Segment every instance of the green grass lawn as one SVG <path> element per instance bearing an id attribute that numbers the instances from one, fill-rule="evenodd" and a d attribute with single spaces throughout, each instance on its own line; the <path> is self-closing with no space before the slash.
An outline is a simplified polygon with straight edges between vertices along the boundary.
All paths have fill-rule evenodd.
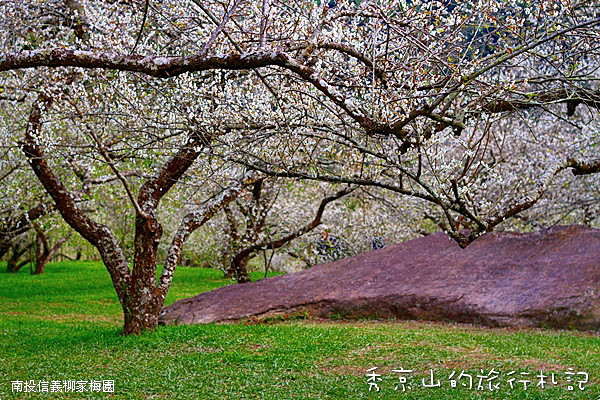
<path id="1" fill-rule="evenodd" d="M 219 399 L 357 399 L 600 399 L 600 338 L 597 334 L 565 331 L 489 329 L 463 325 L 384 321 L 315 321 L 299 320 L 248 325 L 240 324 L 163 327 L 139 337 L 120 336 L 121 310 L 106 271 L 99 262 L 51 263 L 44 275 L 32 276 L 26 271 L 16 274 L 0 273 L 0 399 L 12 398 Z M 11 393 L 13 380 L 57 381 L 70 380 L 114 380 L 115 393 Z M 179 268 L 166 303 L 228 284 L 219 271 L 197 268 Z M 469 389 L 461 385 L 469 380 L 464 374 L 456 389 L 451 387 L 450 374 L 470 373 L 476 386 L 481 369 L 487 375 L 492 368 L 499 373 L 500 390 L 496 391 Z M 590 380 L 583 390 L 567 391 L 566 371 L 587 372 Z M 380 392 L 370 391 L 365 373 L 374 366 L 381 375 Z M 550 376 L 553 372 L 558 383 L 543 390 L 535 388 L 541 371 Z M 411 389 L 404 392 L 394 390 L 401 376 L 392 369 L 414 370 L 406 375 Z M 421 380 L 429 376 L 432 369 L 442 387 L 424 388 Z M 519 380 L 531 380 L 531 386 L 525 390 Z M 514 377 L 515 388 L 511 389 L 507 381 Z M 573 381 L 581 380 L 582 375 L 574 375 Z"/>

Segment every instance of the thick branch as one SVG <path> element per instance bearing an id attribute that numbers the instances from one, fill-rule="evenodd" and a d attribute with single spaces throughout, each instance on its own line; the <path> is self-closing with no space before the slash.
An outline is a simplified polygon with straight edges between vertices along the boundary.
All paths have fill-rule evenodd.
<path id="1" fill-rule="evenodd" d="M 233 185 L 226 189 L 200 209 L 190 213 L 185 216 L 172 241 L 162 274 L 160 278 L 159 288 L 165 295 L 171 283 L 173 275 L 184 245 L 190 234 L 203 225 L 213 216 L 237 197 L 242 191 L 244 187 L 257 181 L 263 176 L 253 171 L 247 174 Z"/>
<path id="2" fill-rule="evenodd" d="M 26 212 L 22 213 L 17 217 L 3 222 L 0 228 L 0 236 L 10 235 L 12 237 L 19 235 L 30 229 L 29 223 L 57 209 L 53 203 L 40 203 Z"/>
<path id="3" fill-rule="evenodd" d="M 34 104 L 30 115 L 22 148 L 33 170 L 47 192 L 54 201 L 58 210 L 67 223 L 93 245 L 97 248 L 113 280 L 113 284 L 121 299 L 126 298 L 125 289 L 129 285 L 130 275 L 126 259 L 115 237 L 106 226 L 90 219 L 78 207 L 74 198 L 62 182 L 54 173 L 48 164 L 40 147 L 35 140 L 41 126 L 41 108 L 39 102 Z M 45 107 L 49 106 L 50 100 L 46 98 L 41 100 Z"/>
<path id="4" fill-rule="evenodd" d="M 592 174 L 600 172 L 600 159 L 593 161 L 588 162 L 572 159 L 568 159 L 567 163 L 567 167 L 572 169 L 572 173 L 575 175 L 585 175 Z"/>
<path id="5" fill-rule="evenodd" d="M 209 56 L 201 55 L 178 57 L 168 57 L 129 55 L 110 53 L 98 53 L 68 49 L 56 49 L 25 51 L 0 55 L 0 71 L 4 71 L 44 66 L 51 67 L 69 67 L 98 68 L 137 72 L 160 78 L 167 78 L 187 72 L 218 69 L 231 70 L 239 70 L 252 69 L 269 66 L 279 66 L 287 69 L 295 73 L 318 89 L 364 128 L 369 133 L 384 133 L 389 134 L 389 127 L 376 122 L 357 106 L 352 100 L 345 97 L 336 89 L 320 77 L 314 69 L 301 63 L 284 53 L 259 51 L 241 54 L 213 55 Z"/>
<path id="6" fill-rule="evenodd" d="M 542 106 L 548 104 L 567 103 L 569 115 L 573 115 L 576 107 L 581 103 L 593 108 L 600 109 L 600 91 L 592 91 L 582 88 L 559 88 L 525 95 L 526 99 L 493 99 L 483 106 L 483 110 L 490 113 L 508 112 Z"/>
<path id="7" fill-rule="evenodd" d="M 50 67 L 75 67 L 111 69 L 115 70 L 137 72 L 160 78 L 166 78 L 179 75 L 186 72 L 218 69 L 233 70 L 253 69 L 273 65 L 285 65 L 288 60 L 288 56 L 282 53 L 260 51 L 241 54 L 234 53 L 225 55 L 199 55 L 179 57 L 170 57 L 131 55 L 112 53 L 99 53 L 69 49 L 56 48 L 54 49 L 28 50 L 0 55 L 0 71 L 4 71 L 45 66 Z"/>
<path id="8" fill-rule="evenodd" d="M 153 216 L 160 200 L 177 182 L 191 166 L 199 155 L 202 144 L 200 138 L 194 137 L 170 159 L 163 165 L 158 173 L 149 179 L 141 186 L 138 197 L 138 202 L 142 210 L 148 215 Z"/>
<path id="9" fill-rule="evenodd" d="M 323 198 L 312 221 L 293 232 L 276 240 L 268 241 L 263 241 L 246 248 L 240 253 L 250 254 L 257 251 L 271 249 L 271 250 L 278 249 L 293 240 L 311 231 L 322 223 L 322 216 L 328 204 L 354 191 L 357 187 L 348 187 L 330 196 Z"/>

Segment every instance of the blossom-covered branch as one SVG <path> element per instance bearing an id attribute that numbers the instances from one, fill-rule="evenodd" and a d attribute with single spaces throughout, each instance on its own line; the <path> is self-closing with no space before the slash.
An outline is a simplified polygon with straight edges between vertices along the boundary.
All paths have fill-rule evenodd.
<path id="1" fill-rule="evenodd" d="M 244 175 L 244 176 L 205 204 L 201 209 L 188 213 L 183 219 L 171 243 L 165 264 L 160 279 L 158 287 L 165 295 L 169 288 L 184 245 L 190 234 L 203 225 L 215 215 L 219 211 L 225 207 L 239 195 L 244 190 L 245 186 L 249 185 L 261 179 L 262 175 L 253 171 Z"/>

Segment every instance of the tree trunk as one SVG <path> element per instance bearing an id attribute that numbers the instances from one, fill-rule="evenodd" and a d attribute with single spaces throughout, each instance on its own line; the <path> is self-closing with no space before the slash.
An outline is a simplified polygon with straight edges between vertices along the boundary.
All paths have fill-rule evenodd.
<path id="1" fill-rule="evenodd" d="M 127 291 L 127 298 L 122 300 L 124 315 L 124 322 L 123 335 L 140 334 L 144 331 L 156 328 L 158 323 L 158 315 L 162 309 L 164 301 L 164 295 L 156 286 L 156 264 L 158 245 L 162 236 L 162 228 L 153 215 L 154 210 L 149 210 L 153 213 L 145 217 L 140 215 L 136 215 L 136 228 L 134 244 L 134 265 L 131 277 L 131 284 Z"/>
<path id="2" fill-rule="evenodd" d="M 318 208 L 314 219 L 302 227 L 276 240 L 269 239 L 261 241 L 257 241 L 258 236 L 264 225 L 266 212 L 258 223 L 258 224 L 247 227 L 246 236 L 255 242 L 240 250 L 236 246 L 240 236 L 237 232 L 237 225 L 231 213 L 226 210 L 226 215 L 229 222 L 229 233 L 235 254 L 225 273 L 225 277 L 236 277 L 238 283 L 243 283 L 250 282 L 251 280 L 247 271 L 247 265 L 253 254 L 255 254 L 259 251 L 269 250 L 274 251 L 282 247 L 291 241 L 311 231 L 319 225 L 323 214 L 328 204 L 350 193 L 357 188 L 348 187 L 330 196 L 323 198 Z M 263 186 L 255 186 L 255 193 L 259 193 L 259 189 Z M 267 264 L 265 261 L 265 278 L 267 275 Z M 256 202 L 258 203 L 259 194 L 255 194 Z M 247 217 L 250 213 L 242 211 Z"/>
<path id="3" fill-rule="evenodd" d="M 30 262 L 29 258 L 20 262 L 16 259 L 10 258 L 7 263 L 7 268 L 6 272 L 11 273 L 16 273 L 24 266 Z"/>
<path id="4" fill-rule="evenodd" d="M 224 277 L 230 279 L 235 278 L 238 283 L 247 283 L 252 281 L 247 270 L 247 265 L 250 259 L 250 256 L 242 256 L 238 253 L 230 262 L 229 266 L 225 272 Z"/>
<path id="5" fill-rule="evenodd" d="M 103 144 L 97 140 L 100 153 L 104 156 L 118 179 L 122 181 L 124 188 L 136 211 L 136 228 L 134 244 L 134 265 L 131 271 L 122 248 L 119 244 L 115 236 L 107 226 L 91 219 L 79 208 L 74 196 L 69 191 L 48 164 L 40 147 L 35 138 L 41 127 L 41 110 L 52 105 L 52 99 L 41 94 L 38 102 L 34 103 L 29 118 L 22 148 L 34 172 L 54 202 L 64 220 L 85 239 L 97 249 L 109 273 L 124 312 L 124 322 L 123 335 L 138 334 L 155 328 L 183 246 L 189 234 L 202 225 L 243 191 L 245 185 L 253 183 L 259 176 L 253 172 L 245 174 L 241 180 L 223 192 L 200 210 L 186 214 L 172 242 L 158 286 L 156 280 L 156 262 L 158 246 L 162 236 L 162 228 L 155 217 L 160 200 L 192 165 L 202 150 L 204 144 L 209 138 L 197 133 L 191 135 L 188 142 L 161 167 L 159 171 L 144 183 L 141 187 L 136 201 L 127 182 L 112 163 Z M 91 135 L 95 137 L 95 133 L 90 131 Z"/>
<path id="6" fill-rule="evenodd" d="M 235 276 L 233 264 L 231 261 L 228 268 L 224 270 L 224 276 L 222 276 L 226 279 L 231 279 Z"/>
<path id="7" fill-rule="evenodd" d="M 9 240 L 5 240 L 4 238 L 0 238 L 0 259 L 7 253 L 10 248 L 10 244 Z"/>
<path id="8" fill-rule="evenodd" d="M 14 273 L 19 271 L 15 270 L 16 264 L 12 258 L 7 260 L 7 265 L 6 272 L 9 273 Z"/>
<path id="9" fill-rule="evenodd" d="M 36 237 L 36 252 L 35 269 L 30 272 L 35 275 L 44 273 L 45 267 L 49 260 L 47 248 L 43 240 L 40 232 L 38 230 Z"/>
<path id="10" fill-rule="evenodd" d="M 15 243 L 9 244 L 12 250 L 11 254 L 7 261 L 7 267 L 6 272 L 11 273 L 17 273 L 20 269 L 31 261 L 27 255 L 28 250 L 32 247 L 32 243 L 28 243 L 24 246 L 21 246 L 21 241 L 16 241 Z M 26 255 L 25 260 L 19 261 L 23 255 Z"/>
<path id="11" fill-rule="evenodd" d="M 35 269 L 31 273 L 35 275 L 44 273 L 47 264 L 58 252 L 64 243 L 66 243 L 70 235 L 61 238 L 51 249 L 46 234 L 38 224 L 32 223 L 36 231 L 36 250 Z"/>
<path id="12" fill-rule="evenodd" d="M 0 259 L 14 246 L 13 241 L 19 236 L 30 230 L 31 226 L 30 223 L 45 215 L 50 212 L 55 210 L 55 206 L 50 203 L 42 203 L 19 215 L 6 225 L 1 226 L 0 230 L 2 233 L 0 236 Z"/>
<path id="13" fill-rule="evenodd" d="M 35 267 L 36 268 L 31 270 L 31 274 L 33 275 L 37 275 L 42 274 L 45 272 L 45 268 L 49 260 L 46 258 L 42 258 L 44 259 L 36 259 Z"/>
<path id="14" fill-rule="evenodd" d="M 158 289 L 155 289 L 154 293 L 146 287 L 137 286 L 137 290 L 130 294 L 129 298 L 124 300 L 123 304 L 124 318 L 124 325 L 122 335 L 128 335 L 133 334 L 138 335 L 145 331 L 155 329 L 158 324 L 158 316 L 164 304 L 164 298 Z"/>
<path id="15" fill-rule="evenodd" d="M 238 283 L 247 283 L 252 281 L 247 270 L 247 265 L 251 258 L 251 254 L 244 251 L 242 251 L 235 256 L 232 261 L 233 277 L 234 275 Z"/>

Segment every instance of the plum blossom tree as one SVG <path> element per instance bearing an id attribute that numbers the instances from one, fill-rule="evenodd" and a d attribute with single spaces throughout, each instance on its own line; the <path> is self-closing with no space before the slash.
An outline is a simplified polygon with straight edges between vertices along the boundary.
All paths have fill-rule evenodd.
<path id="1" fill-rule="evenodd" d="M 27 253 L 31 245 L 31 241 L 25 240 L 22 236 L 33 229 L 32 222 L 36 221 L 52 212 L 55 208 L 53 203 L 47 199 L 33 180 L 29 168 L 23 161 L 16 150 L 10 143 L 3 141 L 0 145 L 1 150 L 0 165 L 0 181 L 3 189 L 0 193 L 0 259 L 10 251 L 7 266 L 7 272 L 15 272 L 28 262 L 20 261 L 21 256 Z"/>
<path id="2" fill-rule="evenodd" d="M 5 50 L 0 57 L 1 85 L 14 99 L 24 95 L 26 100 L 3 108 L 5 122 L 27 115 L 20 146 L 37 177 L 67 223 L 99 250 L 125 312 L 124 334 L 137 333 L 155 326 L 183 246 L 190 234 L 238 196 L 245 187 L 269 176 L 348 184 L 386 190 L 434 205 L 436 212 L 428 216 L 462 246 L 539 203 L 557 176 L 567 169 L 597 186 L 595 174 L 600 168 L 597 151 L 599 9 L 589 2 L 544 0 L 525 4 L 514 1 L 329 1 L 244 1 L 88 2 L 48 0 L 34 3 L 2 2 L 0 42 Z M 75 165 L 95 179 L 106 173 L 112 175 L 135 218 L 133 268 L 109 226 L 88 216 L 78 204 L 72 188 L 81 174 L 66 174 Z M 164 232 L 158 214 L 177 209 L 185 211 L 179 228 L 174 232 L 160 279 L 156 280 L 158 249 Z M 198 209 L 186 209 L 185 196 L 220 192 Z"/>
<path id="3" fill-rule="evenodd" d="M 259 179 L 253 185 L 247 196 L 240 196 L 229 206 L 224 207 L 227 222 L 226 226 L 228 243 L 225 250 L 226 276 L 235 277 L 238 283 L 245 283 L 251 281 L 247 268 L 248 262 L 262 251 L 275 251 L 287 245 L 294 240 L 312 231 L 321 224 L 326 207 L 331 203 L 354 191 L 356 187 L 346 187 L 332 194 L 323 196 L 316 206 L 312 217 L 298 226 L 289 227 L 284 221 L 272 221 L 272 214 L 276 203 L 285 199 L 284 195 L 281 195 L 281 187 L 277 188 L 275 180 Z M 285 205 L 289 207 L 289 202 Z M 294 211 L 298 212 L 296 207 Z"/>

